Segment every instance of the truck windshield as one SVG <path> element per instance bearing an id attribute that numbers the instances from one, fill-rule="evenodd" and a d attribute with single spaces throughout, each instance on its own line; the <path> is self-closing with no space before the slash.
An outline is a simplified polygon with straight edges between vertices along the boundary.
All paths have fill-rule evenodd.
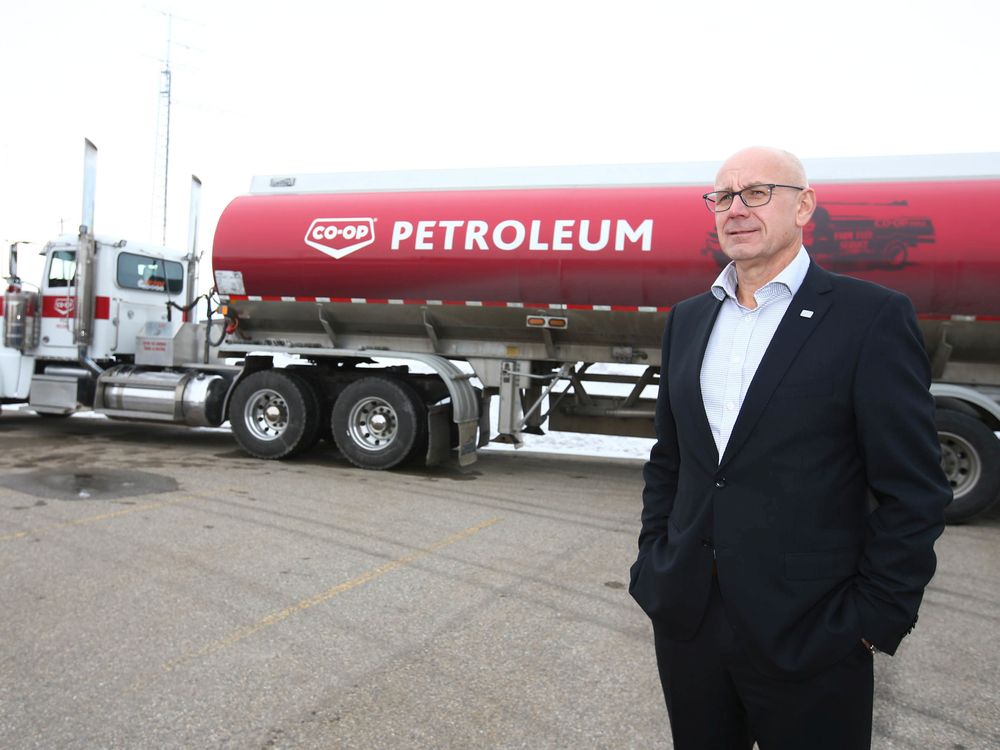
<path id="1" fill-rule="evenodd" d="M 57 287 L 69 287 L 75 285 L 76 265 L 76 252 L 71 250 L 57 250 L 52 253 L 47 283 L 50 288 Z"/>
<path id="2" fill-rule="evenodd" d="M 129 253 L 120 253 L 117 262 L 117 281 L 120 287 L 177 294 L 183 290 L 183 268 L 180 263 Z"/>

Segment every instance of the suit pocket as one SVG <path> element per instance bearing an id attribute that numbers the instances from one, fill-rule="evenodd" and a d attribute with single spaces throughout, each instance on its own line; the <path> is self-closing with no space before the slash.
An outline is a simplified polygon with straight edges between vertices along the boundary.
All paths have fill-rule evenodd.
<path id="1" fill-rule="evenodd" d="M 784 570 L 786 578 L 801 580 L 830 579 L 838 579 L 850 576 L 857 573 L 860 549 L 852 548 L 795 553 L 785 553 L 784 558 Z"/>
<path id="2" fill-rule="evenodd" d="M 631 596 L 648 616 L 652 617 L 656 606 L 657 592 L 654 583 L 649 580 L 650 576 L 644 565 L 647 561 L 647 557 L 641 557 L 630 567 L 630 580 L 628 590 Z"/>
<path id="3" fill-rule="evenodd" d="M 651 618 L 663 614 L 668 597 L 666 587 L 677 549 L 670 546 L 666 537 L 661 536 L 651 543 L 645 551 L 630 568 L 630 579 L 629 592 L 633 598 Z"/>

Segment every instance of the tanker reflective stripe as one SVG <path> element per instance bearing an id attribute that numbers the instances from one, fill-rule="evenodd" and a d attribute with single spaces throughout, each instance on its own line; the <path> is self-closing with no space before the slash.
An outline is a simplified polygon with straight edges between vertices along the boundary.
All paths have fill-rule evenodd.
<path id="1" fill-rule="evenodd" d="M 597 304 L 533 303 L 478 300 L 457 300 L 390 298 L 350 298 L 301 296 L 281 298 L 231 294 L 222 296 L 222 301 L 227 303 L 288 301 L 318 303 L 347 304 L 368 304 L 391 305 L 484 307 L 501 307 L 521 309 L 573 310 L 594 311 L 618 311 L 648 313 L 667 312 L 671 310 L 670 306 L 603 305 Z"/>
<path id="2" fill-rule="evenodd" d="M 961 322 L 971 323 L 978 322 L 1000 322 L 1000 316 L 990 315 L 941 314 L 932 313 L 918 313 L 917 318 L 920 320 Z"/>
<path id="3" fill-rule="evenodd" d="M 337 260 L 373 243 L 375 239 L 374 226 L 375 218 L 319 218 L 313 220 L 304 238 L 305 244 Z"/>
<path id="4" fill-rule="evenodd" d="M 530 251 L 571 251 L 578 248 L 592 252 L 606 249 L 610 246 L 619 253 L 629 246 L 637 246 L 644 252 L 650 252 L 654 220 L 648 217 L 634 226 L 626 219 L 614 220 L 614 236 L 612 245 L 612 219 L 601 219 L 595 231 L 590 220 L 558 219 L 551 222 L 532 220 L 528 225 L 516 219 L 503 220 L 491 227 L 485 220 L 396 221 L 393 227 L 390 245 L 391 250 L 411 249 L 416 251 L 451 250 L 455 249 L 512 251 L 525 248 Z"/>

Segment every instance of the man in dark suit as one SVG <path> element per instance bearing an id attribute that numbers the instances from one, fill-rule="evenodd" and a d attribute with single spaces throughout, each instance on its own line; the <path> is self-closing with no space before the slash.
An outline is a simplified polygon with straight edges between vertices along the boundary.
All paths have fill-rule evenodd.
<path id="1" fill-rule="evenodd" d="M 677 750 L 750 749 L 755 741 L 762 750 L 849 750 L 871 747 L 874 652 L 892 653 L 915 623 L 923 591 L 935 569 L 934 541 L 943 530 L 943 509 L 952 496 L 941 469 L 928 364 L 912 305 L 904 295 L 869 283 L 828 273 L 810 261 L 801 237 L 817 203 L 800 161 L 788 152 L 758 147 L 738 152 L 723 165 L 706 200 L 715 217 L 721 248 L 732 261 L 708 292 L 675 305 L 665 329 L 656 416 L 657 441 L 643 470 L 645 483 L 638 559 L 632 567 L 630 592 L 652 620 L 658 666 Z"/>

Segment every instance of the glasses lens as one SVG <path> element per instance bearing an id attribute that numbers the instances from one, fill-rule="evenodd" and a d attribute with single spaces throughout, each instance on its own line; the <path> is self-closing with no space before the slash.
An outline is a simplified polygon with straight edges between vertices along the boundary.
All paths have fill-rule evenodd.
<path id="1" fill-rule="evenodd" d="M 721 212 L 727 210 L 731 207 L 733 200 L 733 194 L 725 191 L 718 191 L 710 193 L 706 196 L 706 200 L 710 209 L 716 212 Z"/>
<path id="2" fill-rule="evenodd" d="M 771 189 L 769 185 L 758 185 L 748 187 L 743 190 L 741 194 L 747 206 L 752 207 L 757 207 L 765 205 L 770 201 L 771 195 Z"/>

